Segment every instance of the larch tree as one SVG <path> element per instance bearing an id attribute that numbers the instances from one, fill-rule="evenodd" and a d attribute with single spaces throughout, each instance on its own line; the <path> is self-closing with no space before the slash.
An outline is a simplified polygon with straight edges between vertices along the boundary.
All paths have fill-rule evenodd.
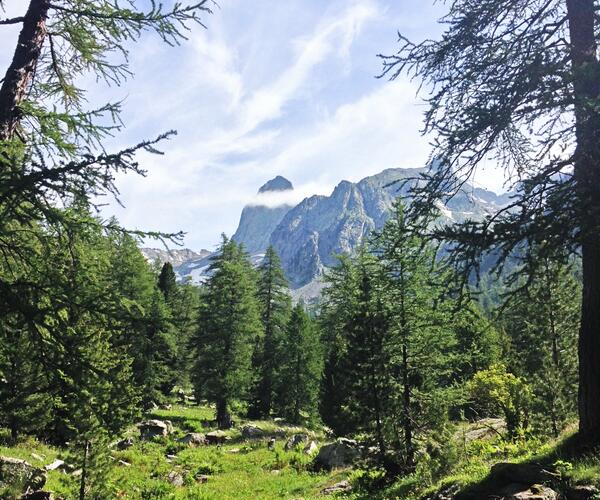
<path id="1" fill-rule="evenodd" d="M 251 412 L 254 417 L 268 417 L 271 411 L 276 379 L 278 371 L 283 339 L 291 310 L 291 298 L 289 294 L 289 286 L 284 274 L 279 257 L 273 247 L 270 245 L 258 270 L 259 274 L 257 296 L 259 302 L 263 332 L 257 339 L 253 360 L 256 371 L 256 378 Z"/>
<path id="2" fill-rule="evenodd" d="M 234 402 L 247 400 L 252 381 L 251 358 L 256 339 L 262 332 L 258 302 L 256 296 L 256 277 L 246 254 L 241 246 L 223 236 L 223 241 L 209 268 L 210 277 L 201 297 L 197 331 L 193 337 L 191 342 L 195 352 L 195 358 L 191 376 L 197 398 L 206 398 L 216 404 L 216 419 L 220 427 L 231 427 L 231 407 Z"/>
<path id="3" fill-rule="evenodd" d="M 390 218 L 374 239 L 374 247 L 386 278 L 384 293 L 390 305 L 391 334 L 386 349 L 394 375 L 393 386 L 395 412 L 393 425 L 397 425 L 398 449 L 402 458 L 402 467 L 411 470 L 415 465 L 419 442 L 433 429 L 446 423 L 450 403 L 444 382 L 453 370 L 450 353 L 457 347 L 456 335 L 449 320 L 452 300 L 443 295 L 450 277 L 437 260 L 436 248 L 419 236 L 417 227 L 411 227 L 412 222 L 406 217 L 404 206 L 398 201 Z M 423 222 L 419 227 L 425 227 Z"/>
<path id="4" fill-rule="evenodd" d="M 299 303 L 292 309 L 282 342 L 282 350 L 278 372 L 278 378 L 275 382 L 274 406 L 278 413 L 293 423 L 301 423 L 314 420 L 318 413 L 318 405 L 319 385 L 322 367 L 322 356 L 319 335 L 314 323 L 304 308 L 304 304 Z"/>
<path id="5" fill-rule="evenodd" d="M 428 103 L 424 131 L 433 137 L 433 154 L 441 168 L 431 170 L 414 190 L 416 211 L 428 210 L 436 200 L 446 201 L 459 191 L 485 159 L 493 159 L 504 168 L 509 185 L 516 191 L 512 203 L 481 221 L 469 221 L 437 230 L 437 235 L 451 242 L 452 255 L 466 279 L 473 274 L 484 256 L 493 252 L 500 264 L 517 251 L 529 252 L 528 244 L 546 241 L 548 252 L 563 247 L 571 254 L 581 255 L 583 287 L 579 339 L 579 422 L 581 435 L 588 441 L 600 439 L 600 108 L 600 62 L 598 58 L 599 23 L 597 1 L 587 0 L 453 0 L 443 21 L 445 30 L 439 39 L 415 43 L 400 35 L 400 48 L 395 55 L 384 57 L 384 74 L 395 78 L 405 73 L 420 80 Z M 532 272 L 541 272 L 541 261 L 528 260 Z"/>

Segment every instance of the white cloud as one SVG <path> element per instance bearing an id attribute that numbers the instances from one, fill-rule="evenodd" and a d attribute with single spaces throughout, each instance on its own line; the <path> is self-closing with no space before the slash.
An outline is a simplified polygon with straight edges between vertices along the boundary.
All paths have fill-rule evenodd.
<path id="1" fill-rule="evenodd" d="M 245 205 L 258 206 L 263 206 L 273 208 L 286 205 L 295 206 L 306 198 L 315 195 L 329 195 L 333 188 L 329 185 L 323 185 L 311 182 L 296 187 L 292 190 L 263 192 L 245 200 Z"/>

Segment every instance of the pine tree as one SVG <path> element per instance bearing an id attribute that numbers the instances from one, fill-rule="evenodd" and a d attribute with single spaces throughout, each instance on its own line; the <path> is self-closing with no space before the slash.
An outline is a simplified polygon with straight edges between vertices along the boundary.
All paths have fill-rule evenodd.
<path id="1" fill-rule="evenodd" d="M 253 358 L 253 364 L 257 374 L 254 391 L 254 400 L 250 410 L 254 418 L 268 417 L 271 412 L 276 379 L 280 367 L 282 351 L 282 345 L 291 309 L 291 299 L 288 291 L 289 287 L 282 268 L 280 260 L 273 247 L 269 246 L 259 269 L 258 290 L 257 295 L 260 306 L 261 318 L 264 334 L 258 337 Z"/>
<path id="2" fill-rule="evenodd" d="M 443 292 L 450 278 L 436 260 L 436 251 L 418 235 L 422 225 L 413 226 L 405 216 L 404 207 L 400 202 L 396 202 L 392 215 L 375 239 L 375 248 L 386 276 L 385 293 L 390 303 L 393 333 L 387 347 L 394 376 L 395 410 L 402 437 L 398 443 L 404 467 L 410 469 L 414 467 L 418 440 L 426 436 L 429 431 L 439 427 L 445 423 L 451 396 L 442 382 L 452 373 L 450 352 L 456 347 L 456 337 L 449 320 L 451 301 L 444 298 Z"/>
<path id="3" fill-rule="evenodd" d="M 332 429 L 336 435 L 346 435 L 353 432 L 359 424 L 355 416 L 349 411 L 348 398 L 351 382 L 347 374 L 349 367 L 347 354 L 348 343 L 344 327 L 349 324 L 353 313 L 357 306 L 356 293 L 358 286 L 358 274 L 352 258 L 346 255 L 339 255 L 338 260 L 338 265 L 328 270 L 325 276 L 326 287 L 324 287 L 319 320 L 324 353 L 324 362 L 323 375 L 321 381 L 319 411 L 323 422 Z"/>
<path id="4" fill-rule="evenodd" d="M 169 262 L 165 262 L 162 267 L 158 279 L 158 287 L 162 292 L 166 301 L 168 302 L 173 299 L 177 292 L 177 283 L 176 276 L 174 272 L 172 264 Z"/>
<path id="5" fill-rule="evenodd" d="M 175 327 L 172 321 L 171 312 L 165 302 L 163 294 L 157 285 L 155 276 L 140 251 L 134 239 L 128 235 L 118 234 L 115 239 L 111 257 L 112 263 L 111 278 L 114 289 L 119 291 L 122 306 L 114 311 L 113 318 L 117 332 L 115 343 L 125 348 L 133 360 L 133 376 L 142 397 L 142 405 L 147 408 L 154 402 L 160 402 L 169 394 L 177 379 L 177 344 Z"/>
<path id="6" fill-rule="evenodd" d="M 223 241 L 209 268 L 210 276 L 201 298 L 198 329 L 192 341 L 196 357 L 192 375 L 192 381 L 198 398 L 203 397 L 216 403 L 216 418 L 220 427 L 229 427 L 231 419 L 230 415 L 231 405 L 235 400 L 247 400 L 252 380 L 251 361 L 253 347 L 257 336 L 262 334 L 258 302 L 256 298 L 256 284 L 254 272 L 243 249 L 234 242 L 223 236 Z"/>
<path id="7" fill-rule="evenodd" d="M 318 331 L 304 308 L 303 304 L 299 303 L 292 310 L 282 343 L 280 363 L 274 401 L 274 406 L 278 413 L 294 424 L 314 420 L 318 413 L 318 404 L 319 386 L 322 370 L 322 354 Z"/>
<path id="8" fill-rule="evenodd" d="M 391 368 L 391 352 L 389 348 L 392 337 L 392 326 L 381 275 L 381 269 L 375 257 L 367 255 L 363 248 L 356 259 L 356 269 L 358 277 L 355 308 L 351 311 L 348 323 L 344 326 L 347 345 L 346 360 L 347 371 L 345 375 L 349 381 L 348 393 L 349 409 L 357 423 L 354 432 L 363 432 L 373 436 L 379 452 L 380 462 L 385 464 L 389 430 L 383 428 L 390 423 L 390 413 L 392 392 L 394 385 Z"/>
<path id="9" fill-rule="evenodd" d="M 44 372 L 44 362 L 30 333 L 22 323 L 4 317 L 0 326 L 0 424 L 10 430 L 12 440 L 16 441 L 20 433 L 34 433 L 41 436 L 41 432 L 50 422 L 54 405 L 48 378 Z"/>

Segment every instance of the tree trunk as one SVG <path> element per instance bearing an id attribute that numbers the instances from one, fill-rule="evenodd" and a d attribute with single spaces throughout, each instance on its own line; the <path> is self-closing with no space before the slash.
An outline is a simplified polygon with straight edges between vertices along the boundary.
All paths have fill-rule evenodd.
<path id="1" fill-rule="evenodd" d="M 0 92 L 0 140 L 8 140 L 13 136 L 20 119 L 19 106 L 25 97 L 34 76 L 37 64 L 46 36 L 46 20 L 50 4 L 49 0 L 31 0 L 23 22 L 23 26 L 18 39 L 12 62 L 7 71 Z"/>
<path id="2" fill-rule="evenodd" d="M 566 0 L 571 44 L 571 59 L 574 75 L 573 89 L 575 104 L 576 132 L 577 145 L 575 153 L 574 174 L 576 179 L 581 236 L 583 279 L 583 288 L 579 350 L 579 403 L 580 433 L 588 440 L 600 439 L 600 233 L 597 228 L 600 217 L 600 116 L 596 109 L 600 92 L 600 70 L 596 54 L 597 48 L 594 31 L 594 0 Z"/>
<path id="3" fill-rule="evenodd" d="M 86 492 L 87 470 L 88 466 L 87 466 L 89 450 L 90 443 L 86 440 L 85 442 L 81 476 L 80 481 L 79 496 L 79 500 L 85 500 Z"/>
<path id="4" fill-rule="evenodd" d="M 408 368 L 408 355 L 406 343 L 402 347 L 403 384 L 403 421 L 404 437 L 406 452 L 406 464 L 408 468 L 412 468 L 414 464 L 413 432 L 410 411 L 410 405 L 411 401 L 410 394 L 410 388 Z"/>

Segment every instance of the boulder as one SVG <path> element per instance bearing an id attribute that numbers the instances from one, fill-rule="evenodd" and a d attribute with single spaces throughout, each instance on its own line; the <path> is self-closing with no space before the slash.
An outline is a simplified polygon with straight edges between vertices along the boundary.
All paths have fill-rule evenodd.
<path id="1" fill-rule="evenodd" d="M 507 484 L 514 483 L 530 485 L 560 480 L 560 474 L 548 470 L 542 466 L 534 464 L 500 463 L 497 463 L 492 466 L 490 474 L 490 479 Z"/>
<path id="2" fill-rule="evenodd" d="M 226 442 L 230 438 L 224 431 L 218 430 L 217 431 L 213 431 L 206 434 L 205 436 L 207 444 L 222 444 Z"/>
<path id="3" fill-rule="evenodd" d="M 48 471 L 52 471 L 60 468 L 64 468 L 65 467 L 65 463 L 63 460 L 57 459 L 51 463 L 45 466 L 45 470 Z"/>
<path id="4" fill-rule="evenodd" d="M 0 456 L 0 487 L 7 487 L 11 489 L 19 489 L 23 492 L 39 490 L 43 487 L 47 479 L 47 474 L 45 470 L 33 466 L 24 460 L 8 457 Z"/>
<path id="5" fill-rule="evenodd" d="M 470 430 L 464 433 L 464 437 L 465 441 L 469 442 L 477 440 L 488 439 L 503 435 L 506 431 L 506 424 L 503 418 L 486 418 L 477 421 L 470 425 Z"/>
<path id="6" fill-rule="evenodd" d="M 306 445 L 309 440 L 309 436 L 306 434 L 293 434 L 286 443 L 284 448 L 287 452 L 294 449 L 300 445 Z"/>
<path id="7" fill-rule="evenodd" d="M 147 440 L 151 440 L 157 436 L 162 437 L 166 437 L 170 432 L 169 426 L 170 422 L 168 423 L 164 421 L 153 419 L 155 420 L 149 420 L 139 424 L 140 434 L 142 439 Z"/>
<path id="8" fill-rule="evenodd" d="M 201 433 L 189 433 L 182 437 L 178 441 L 187 445 L 191 447 L 194 447 L 206 444 L 207 440 L 205 435 Z"/>
<path id="9" fill-rule="evenodd" d="M 540 485 L 530 485 L 532 486 L 516 483 L 508 485 L 494 495 L 495 498 L 501 498 L 504 500 L 558 500 L 559 496 L 553 489 Z"/>
<path id="10" fill-rule="evenodd" d="M 244 439 L 255 439 L 263 437 L 265 433 L 263 429 L 257 426 L 248 424 L 243 426 L 241 430 L 241 434 Z"/>
<path id="11" fill-rule="evenodd" d="M 209 476 L 204 474 L 200 474 L 195 477 L 197 483 L 203 484 L 209 481 Z"/>
<path id="12" fill-rule="evenodd" d="M 184 479 L 182 475 L 176 471 L 172 471 L 167 475 L 167 480 L 173 485 L 177 487 L 182 487 L 184 484 Z"/>
<path id="13" fill-rule="evenodd" d="M 321 494 L 326 495 L 331 495 L 341 493 L 349 493 L 352 489 L 352 488 L 348 480 L 344 480 L 331 486 L 325 488 L 321 490 Z"/>
<path id="14" fill-rule="evenodd" d="M 119 450 L 125 450 L 133 446 L 134 442 L 134 438 L 132 437 L 128 437 L 117 442 L 115 447 Z"/>
<path id="15" fill-rule="evenodd" d="M 566 496 L 567 500 L 590 500 L 597 497 L 600 493 L 600 490 L 594 486 L 588 485 L 579 485 L 571 488 L 567 491 Z"/>
<path id="16" fill-rule="evenodd" d="M 319 451 L 315 459 L 316 466 L 327 469 L 331 469 L 345 467 L 350 465 L 360 457 L 360 449 L 356 441 L 344 438 L 339 438 L 334 442 L 323 445 Z"/>

